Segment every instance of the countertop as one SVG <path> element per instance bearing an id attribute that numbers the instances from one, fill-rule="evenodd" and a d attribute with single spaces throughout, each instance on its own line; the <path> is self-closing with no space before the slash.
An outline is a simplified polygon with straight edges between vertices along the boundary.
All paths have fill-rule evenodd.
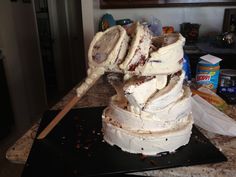
<path id="1" fill-rule="evenodd" d="M 219 135 L 200 129 L 200 130 L 219 150 L 223 152 L 228 159 L 228 161 L 226 162 L 211 164 L 198 165 L 186 167 L 181 167 L 168 169 L 148 171 L 135 173 L 136 174 L 148 176 L 159 176 L 180 177 L 193 176 L 191 177 L 207 176 L 214 177 L 225 176 L 229 177 L 236 176 L 236 137 L 230 137 Z M 104 106 L 108 105 L 109 101 L 109 97 L 115 93 L 114 89 L 107 83 L 105 75 L 104 77 L 100 78 L 97 82 L 87 93 L 76 105 L 75 108 Z M 10 161 L 14 163 L 18 163 L 25 164 L 31 148 L 34 139 L 40 122 L 37 122 L 19 139 L 8 150 L 6 154 L 6 158 Z M 76 93 L 75 88 L 70 91 L 62 100 L 52 107 L 52 111 L 53 110 L 61 109 Z M 227 109 L 226 114 L 236 120 L 236 106 L 230 105 L 228 111 Z"/>

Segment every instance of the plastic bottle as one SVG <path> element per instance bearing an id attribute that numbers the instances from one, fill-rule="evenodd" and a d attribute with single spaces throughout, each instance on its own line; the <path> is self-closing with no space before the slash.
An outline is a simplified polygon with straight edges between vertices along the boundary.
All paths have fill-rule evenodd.
<path id="1" fill-rule="evenodd" d="M 185 80 L 187 81 L 191 81 L 191 71 L 189 57 L 186 55 L 188 54 L 184 54 L 183 61 L 183 69 L 185 72 Z"/>

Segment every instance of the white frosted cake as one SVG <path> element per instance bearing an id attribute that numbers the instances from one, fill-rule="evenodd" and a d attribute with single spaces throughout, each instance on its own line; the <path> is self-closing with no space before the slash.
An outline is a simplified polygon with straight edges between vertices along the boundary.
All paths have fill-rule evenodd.
<path id="1" fill-rule="evenodd" d="M 129 35 L 119 26 L 112 27 L 106 31 L 97 34 L 90 46 L 89 53 L 89 62 L 93 67 L 93 62 L 105 62 L 107 57 L 114 57 L 115 65 L 113 72 L 121 71 L 124 75 L 123 80 L 111 79 L 111 82 L 118 94 L 112 97 L 109 105 L 104 111 L 102 117 L 102 127 L 105 141 L 109 144 L 118 146 L 124 151 L 132 153 L 140 153 L 146 155 L 155 155 L 162 152 L 171 152 L 188 143 L 191 135 L 193 121 L 191 113 L 191 106 L 190 102 L 191 92 L 188 87 L 183 85 L 184 75 L 186 74 L 182 70 L 183 47 L 185 40 L 179 33 L 175 33 L 161 36 L 152 36 L 148 28 L 136 22 L 132 27 L 131 33 Z"/>
<path id="2" fill-rule="evenodd" d="M 104 140 L 111 145 L 116 145 L 124 151 L 135 153 L 141 153 L 145 155 L 155 155 L 162 152 L 172 152 L 189 142 L 193 121 L 191 114 L 191 104 L 190 100 L 191 96 L 191 92 L 189 88 L 185 86 L 183 86 L 184 72 L 179 76 L 174 74 L 167 84 L 163 89 L 158 90 L 148 98 L 144 104 L 139 104 L 137 103 L 139 99 L 129 98 L 131 96 L 127 96 L 125 90 L 124 92 L 127 99 L 117 99 L 116 95 L 112 97 L 109 106 L 104 110 L 102 119 L 103 126 Z M 144 88 L 137 97 L 137 95 L 132 96 L 138 98 L 143 94 L 146 99 L 148 90 Z"/>

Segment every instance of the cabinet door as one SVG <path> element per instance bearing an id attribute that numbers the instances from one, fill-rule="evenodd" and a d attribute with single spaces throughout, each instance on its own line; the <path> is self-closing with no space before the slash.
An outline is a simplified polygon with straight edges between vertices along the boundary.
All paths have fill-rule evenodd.
<path id="1" fill-rule="evenodd" d="M 1 107 L 0 112 L 0 139 L 6 136 L 7 134 L 10 130 L 10 128 L 13 123 L 13 115 L 10 102 L 10 98 L 9 96 L 7 84 L 5 76 L 5 74 L 3 66 L 3 61 L 4 60 L 0 59 L 0 97 L 1 101 L 0 106 Z"/>

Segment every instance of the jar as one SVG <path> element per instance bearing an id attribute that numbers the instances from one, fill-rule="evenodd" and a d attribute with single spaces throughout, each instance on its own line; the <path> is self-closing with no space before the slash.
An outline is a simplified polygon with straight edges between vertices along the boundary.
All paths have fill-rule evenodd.
<path id="1" fill-rule="evenodd" d="M 219 91 L 219 92 L 224 93 L 229 93 L 236 94 L 236 70 L 230 69 L 222 69 L 220 73 Z"/>
<path id="2" fill-rule="evenodd" d="M 218 85 L 219 76 L 220 68 L 219 62 L 215 64 L 213 64 L 203 60 L 200 60 L 200 62 L 198 62 L 196 74 L 196 81 L 197 85 L 205 87 L 215 92 L 216 92 Z"/>

